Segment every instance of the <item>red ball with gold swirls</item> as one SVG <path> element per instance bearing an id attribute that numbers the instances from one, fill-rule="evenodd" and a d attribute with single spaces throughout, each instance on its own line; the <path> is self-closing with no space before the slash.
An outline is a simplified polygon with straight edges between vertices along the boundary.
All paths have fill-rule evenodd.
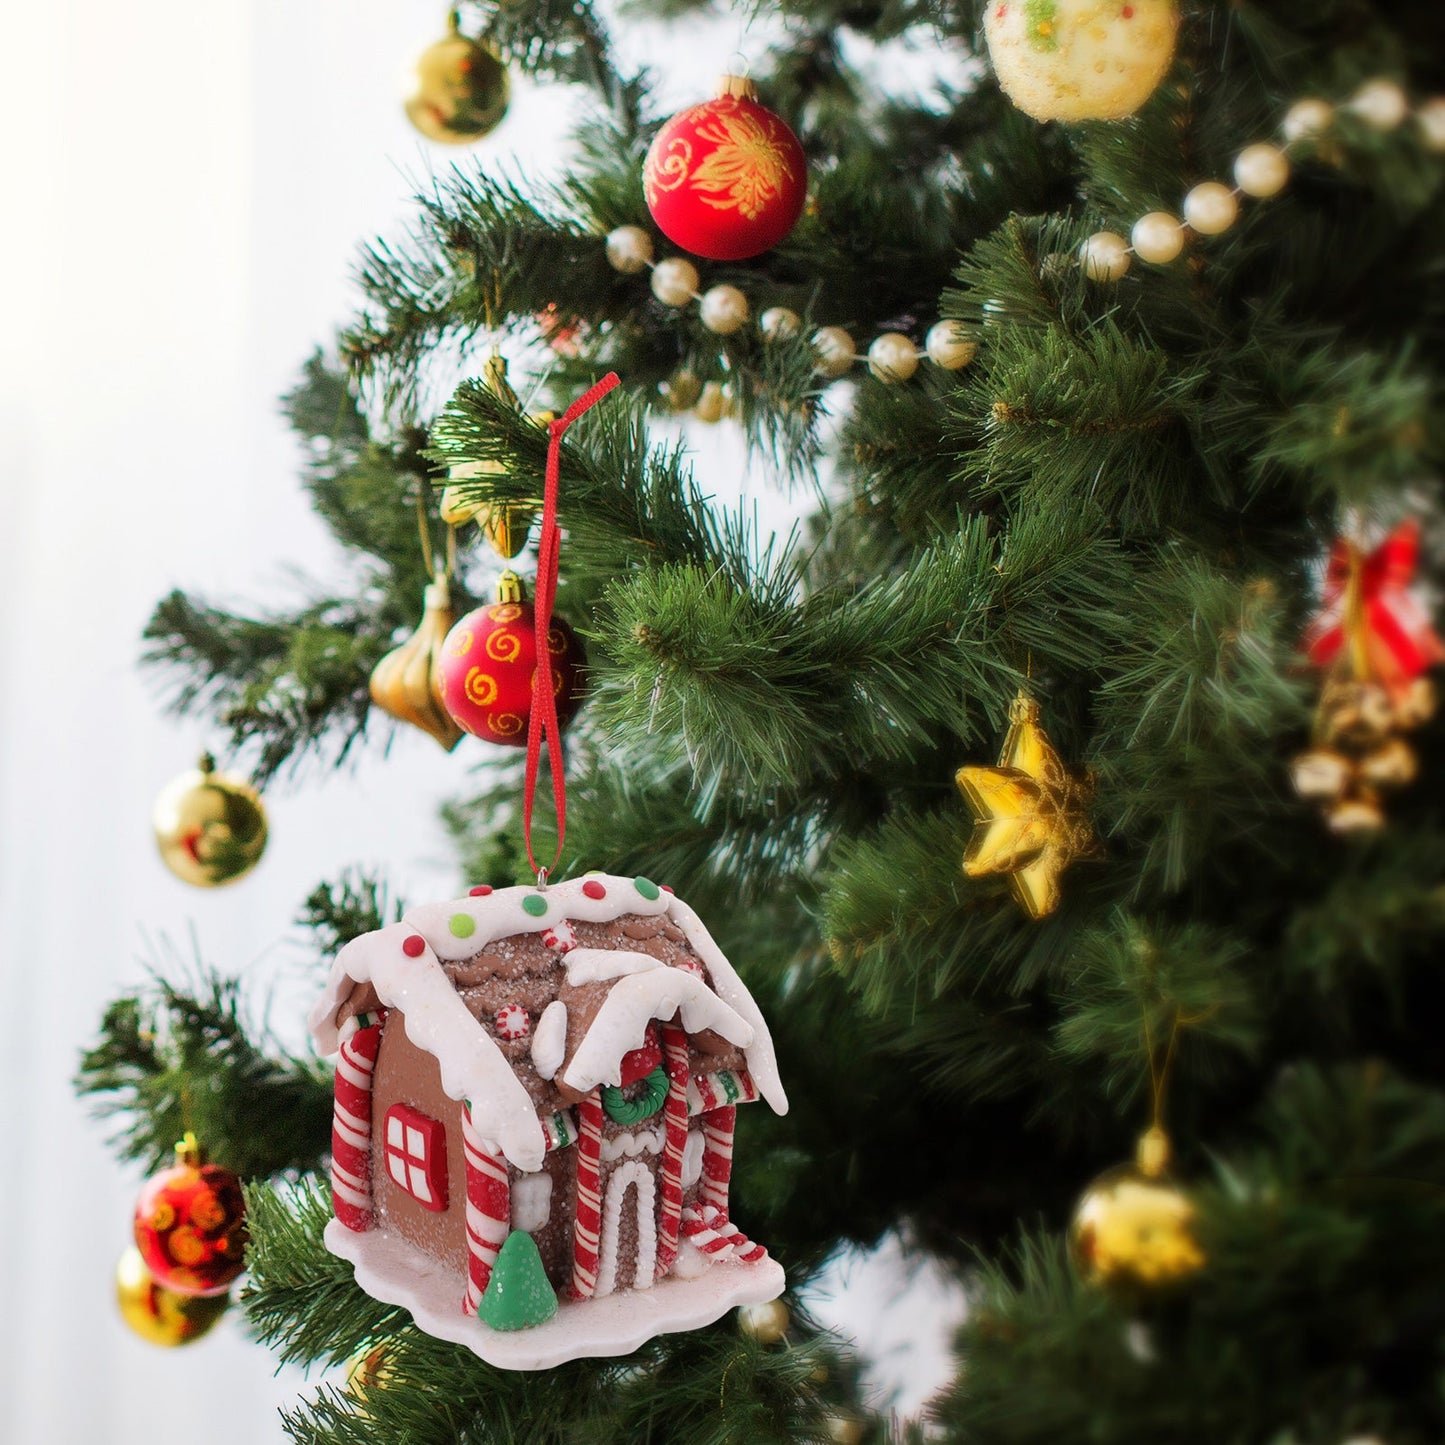
<path id="1" fill-rule="evenodd" d="M 458 726 L 474 736 L 506 746 L 526 747 L 537 666 L 534 609 L 522 596 L 519 579 L 508 573 L 499 586 L 499 601 L 476 609 L 457 621 L 443 642 L 439 666 L 441 695 L 445 707 Z M 559 725 L 566 726 L 582 701 L 584 656 L 579 639 L 563 619 L 553 616 L 548 635 L 550 672 Z"/>
<path id="2" fill-rule="evenodd" d="M 143 1187 L 134 1212 L 134 1240 L 146 1267 L 161 1286 L 181 1296 L 212 1296 L 224 1294 L 243 1269 L 246 1238 L 244 1201 L 239 1177 L 229 1169 L 206 1162 L 192 1134 L 177 1145 L 178 1163 L 151 1177 Z"/>

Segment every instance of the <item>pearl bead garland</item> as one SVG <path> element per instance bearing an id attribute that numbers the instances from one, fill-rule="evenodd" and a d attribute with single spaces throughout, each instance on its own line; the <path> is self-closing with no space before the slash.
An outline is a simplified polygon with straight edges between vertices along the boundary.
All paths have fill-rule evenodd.
<path id="1" fill-rule="evenodd" d="M 1079 244 L 1076 263 L 1092 282 L 1117 283 L 1129 273 L 1133 256 L 1155 265 L 1166 265 L 1180 257 L 1190 233 L 1204 238 L 1224 234 L 1238 221 L 1240 195 L 1266 200 L 1282 192 L 1291 175 L 1289 148 L 1321 141 L 1335 123 L 1337 108 L 1321 98 L 1304 97 L 1291 104 L 1281 123 L 1284 146 L 1261 141 L 1242 148 L 1233 164 L 1234 187 L 1210 179 L 1195 184 L 1183 198 L 1182 219 L 1162 209 L 1138 218 L 1128 240 L 1111 230 L 1098 231 Z M 961 323 L 945 319 L 930 327 L 921 350 L 902 332 L 885 332 L 875 337 L 862 358 L 850 333 L 840 326 L 822 326 L 811 337 L 817 373 L 830 380 L 842 377 L 861 359 L 876 379 L 890 384 L 910 380 L 925 357 L 942 370 L 959 370 L 974 360 L 979 344 Z M 679 309 L 696 299 L 702 325 L 720 337 L 735 334 L 747 324 L 752 312 L 746 294 L 736 286 L 720 284 L 699 295 L 700 275 L 692 262 L 676 255 L 655 263 L 652 236 L 639 225 L 615 227 L 605 238 L 608 263 L 625 276 L 652 268 L 651 289 L 660 303 Z M 1398 129 L 1412 114 L 1410 103 L 1402 87 L 1386 77 L 1365 82 L 1340 109 L 1382 133 Z M 721 382 L 702 383 L 684 368 L 659 389 L 673 410 L 693 410 L 702 420 L 713 422 L 736 411 L 735 398 Z M 1424 101 L 1412 112 L 1421 144 L 1432 153 L 1445 154 L 1445 95 Z M 786 306 L 773 306 L 758 318 L 758 329 L 766 344 L 784 344 L 801 335 L 802 317 Z"/>

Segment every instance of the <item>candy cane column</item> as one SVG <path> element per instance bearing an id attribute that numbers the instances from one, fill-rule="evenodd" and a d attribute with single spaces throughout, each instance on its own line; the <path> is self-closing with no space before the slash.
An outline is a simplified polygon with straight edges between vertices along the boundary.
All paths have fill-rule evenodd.
<path id="1" fill-rule="evenodd" d="M 661 1205 L 656 1260 L 655 1278 L 660 1279 L 669 1272 L 677 1256 L 683 1194 L 681 1175 L 688 1130 L 687 1088 L 689 1079 L 688 1050 L 686 1032 L 675 1024 L 667 1024 L 662 1031 L 664 1058 L 669 1085 L 664 1104 L 665 1133 L 660 1178 Z"/>
<path id="2" fill-rule="evenodd" d="M 599 1087 L 595 1088 L 577 1106 L 578 1134 L 576 1165 L 576 1210 L 573 1239 L 573 1271 L 569 1294 L 576 1299 L 590 1299 L 595 1293 L 597 1279 L 601 1217 L 600 1155 L 603 1112 Z"/>
<path id="3" fill-rule="evenodd" d="M 374 1223 L 371 1177 L 372 1093 L 373 1073 L 382 1034 L 381 1022 L 359 1028 L 341 1043 L 335 1077 L 331 1177 L 334 1214 L 345 1228 L 360 1233 L 371 1229 Z"/>
<path id="4" fill-rule="evenodd" d="M 733 1154 L 733 1141 L 737 1110 L 735 1104 L 709 1112 L 703 1117 L 704 1151 L 702 1166 L 701 1202 L 705 1205 L 713 1205 L 726 1219 Z"/>
<path id="5" fill-rule="evenodd" d="M 463 1302 L 463 1314 L 475 1314 L 489 1282 L 493 1267 L 510 1227 L 510 1189 L 507 1163 L 500 1150 L 483 1140 L 474 1128 L 471 1105 L 468 1101 L 462 1115 L 462 1135 L 466 1172 L 466 1226 L 468 1249 L 468 1286 Z"/>

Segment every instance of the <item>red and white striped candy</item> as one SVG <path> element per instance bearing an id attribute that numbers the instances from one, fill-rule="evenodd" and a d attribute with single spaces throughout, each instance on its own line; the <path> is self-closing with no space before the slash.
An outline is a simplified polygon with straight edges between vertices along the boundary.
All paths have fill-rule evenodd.
<path id="1" fill-rule="evenodd" d="M 660 1208 L 655 1277 L 660 1279 L 670 1271 L 677 1257 L 683 1194 L 681 1176 L 688 1129 L 687 1085 L 689 1080 L 688 1049 L 686 1032 L 675 1024 L 666 1024 L 662 1030 L 662 1046 L 669 1085 L 663 1108 L 665 1132 L 660 1174 Z"/>
<path id="2" fill-rule="evenodd" d="M 374 1226 L 371 1180 L 372 1126 L 371 1113 L 373 1072 L 383 1030 L 380 1022 L 369 1027 L 356 1029 L 341 1045 L 336 1069 L 334 1098 L 331 1175 L 333 1207 L 337 1220 L 350 1230 L 363 1233 Z"/>
<path id="3" fill-rule="evenodd" d="M 599 1087 L 595 1089 L 577 1105 L 578 1136 L 576 1171 L 576 1209 L 573 1238 L 573 1270 L 569 1293 L 576 1299 L 591 1298 L 595 1292 L 597 1279 L 601 1218 L 600 1155 L 603 1114 Z"/>
<path id="4" fill-rule="evenodd" d="M 715 1110 L 704 1116 L 703 1127 L 705 1144 L 702 1165 L 702 1180 L 701 1203 L 713 1205 L 726 1217 L 733 1155 L 733 1141 L 737 1111 L 735 1105 Z"/>
<path id="5" fill-rule="evenodd" d="M 578 947 L 578 940 L 570 922 L 564 919 L 543 931 L 541 940 L 548 949 L 564 954 Z"/>
<path id="6" fill-rule="evenodd" d="M 463 1313 L 474 1316 L 489 1282 L 492 1269 L 510 1226 L 510 1189 L 507 1163 L 500 1150 L 493 1148 L 477 1134 L 472 1119 L 471 1104 L 467 1103 L 462 1112 L 462 1136 L 466 1170 L 466 1226 L 468 1249 L 468 1285 L 463 1302 Z"/>
<path id="7" fill-rule="evenodd" d="M 720 1211 L 709 1204 L 700 1208 L 690 1208 L 684 1212 L 682 1227 L 684 1234 L 707 1258 L 710 1263 L 720 1263 L 732 1259 L 745 1263 L 754 1263 L 766 1257 L 766 1248 L 751 1241 Z"/>
<path id="8" fill-rule="evenodd" d="M 505 1006 L 497 1010 L 495 1016 L 495 1026 L 498 1033 L 503 1039 L 512 1040 L 524 1037 L 530 1032 L 531 1024 L 529 1012 L 523 1007 L 515 1004 Z"/>

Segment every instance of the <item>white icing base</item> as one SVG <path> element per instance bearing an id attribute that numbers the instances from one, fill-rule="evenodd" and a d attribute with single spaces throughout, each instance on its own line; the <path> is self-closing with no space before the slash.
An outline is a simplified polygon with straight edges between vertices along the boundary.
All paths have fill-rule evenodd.
<path id="1" fill-rule="evenodd" d="M 519 1370 L 548 1369 L 576 1358 L 626 1355 L 655 1335 L 703 1327 L 738 1305 L 765 1303 L 780 1296 L 786 1286 L 784 1271 L 770 1256 L 752 1265 L 730 1262 L 709 1266 L 704 1275 L 687 1280 L 671 1274 L 646 1291 L 628 1291 L 589 1301 L 563 1301 L 556 1315 L 543 1325 L 515 1332 L 499 1332 L 460 1312 L 464 1282 L 454 1270 L 396 1235 L 376 1229 L 357 1234 L 333 1219 L 326 1227 L 324 1241 L 329 1252 L 352 1263 L 358 1285 L 374 1299 L 408 1309 L 419 1328 L 434 1337 L 460 1344 L 496 1367 Z"/>

